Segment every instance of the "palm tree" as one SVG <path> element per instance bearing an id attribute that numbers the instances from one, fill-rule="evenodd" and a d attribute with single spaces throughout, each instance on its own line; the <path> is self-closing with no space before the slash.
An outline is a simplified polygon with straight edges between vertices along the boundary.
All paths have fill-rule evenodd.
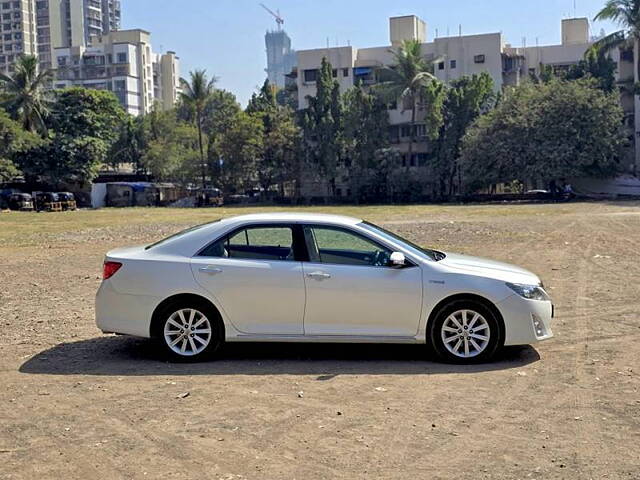
<path id="1" fill-rule="evenodd" d="M 434 65 L 443 59 L 427 60 L 422 54 L 421 43 L 416 40 L 406 40 L 396 49 L 391 51 L 394 57 L 395 63 L 389 67 L 384 67 L 378 70 L 378 77 L 382 82 L 377 86 L 383 98 L 390 103 L 400 100 L 402 107 L 402 114 L 407 110 L 406 105 L 410 105 L 411 115 L 410 141 L 408 152 L 410 165 L 416 134 L 417 108 L 424 104 L 424 90 L 433 82 L 439 82 L 434 73 Z"/>
<path id="2" fill-rule="evenodd" d="M 607 0 L 606 4 L 600 12 L 594 17 L 594 21 L 609 20 L 616 22 L 623 29 L 606 36 L 598 41 L 593 46 L 594 50 L 600 52 L 607 52 L 615 48 L 620 47 L 634 50 L 636 66 L 636 76 L 635 81 L 640 81 L 640 60 L 637 58 L 640 53 L 640 0 Z"/>
<path id="3" fill-rule="evenodd" d="M 2 106 L 9 112 L 13 119 L 20 122 L 26 130 L 43 134 L 47 131 L 44 119 L 48 112 L 45 87 L 53 75 L 53 70 L 38 71 L 38 60 L 36 56 L 26 55 L 18 58 L 15 64 L 15 71 L 11 76 L 0 72 L 0 85 L 3 91 L 3 97 Z"/>
<path id="4" fill-rule="evenodd" d="M 195 121 L 198 132 L 198 139 L 200 154 L 202 182 L 202 189 L 206 188 L 206 164 L 204 150 L 202 129 L 203 119 L 203 113 L 208 102 L 211 98 L 214 92 L 214 88 L 217 78 L 208 79 L 206 70 L 195 70 L 190 73 L 190 82 L 181 77 L 180 81 L 182 90 L 180 96 L 183 102 L 192 108 L 195 114 Z"/>

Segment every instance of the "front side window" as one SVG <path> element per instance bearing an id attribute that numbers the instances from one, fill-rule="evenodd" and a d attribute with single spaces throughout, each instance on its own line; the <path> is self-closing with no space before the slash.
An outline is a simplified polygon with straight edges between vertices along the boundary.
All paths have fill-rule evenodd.
<path id="1" fill-rule="evenodd" d="M 372 266 L 387 266 L 392 252 L 388 249 L 367 238 L 352 232 L 337 228 L 314 226 L 304 227 L 305 238 L 309 252 L 310 262 L 345 265 Z"/>
<path id="2" fill-rule="evenodd" d="M 283 261 L 294 261 L 293 238 L 293 230 L 289 227 L 248 227 L 232 233 L 220 239 L 203 250 L 198 256 L 226 258 Z"/>

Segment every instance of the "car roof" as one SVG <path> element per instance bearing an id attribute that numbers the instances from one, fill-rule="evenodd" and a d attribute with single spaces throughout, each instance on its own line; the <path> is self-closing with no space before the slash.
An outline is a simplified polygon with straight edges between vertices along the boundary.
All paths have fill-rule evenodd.
<path id="1" fill-rule="evenodd" d="M 148 250 L 152 253 L 173 253 L 189 256 L 219 235 L 243 226 L 255 224 L 302 223 L 323 224 L 341 226 L 353 226 L 363 221 L 359 219 L 345 216 L 325 214 L 311 213 L 277 212 L 279 213 L 266 213 L 242 215 L 225 218 L 200 226 L 171 238 L 171 236 Z"/>
<path id="2" fill-rule="evenodd" d="M 300 223 L 322 223 L 344 225 L 354 225 L 362 222 L 361 219 L 346 216 L 329 214 L 315 213 L 279 212 L 275 213 L 266 213 L 242 215 L 226 218 L 220 221 L 221 224 L 235 224 L 239 225 L 247 223 L 258 222 L 280 222 L 287 223 L 291 222 Z"/>

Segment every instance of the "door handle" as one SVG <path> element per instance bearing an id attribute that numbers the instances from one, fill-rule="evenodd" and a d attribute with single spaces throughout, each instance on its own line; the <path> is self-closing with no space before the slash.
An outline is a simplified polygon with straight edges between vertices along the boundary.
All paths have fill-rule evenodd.
<path id="1" fill-rule="evenodd" d="M 199 271 L 205 273 L 212 275 L 215 275 L 223 272 L 223 270 L 222 269 L 210 266 L 206 266 L 208 267 L 203 267 L 199 268 Z"/>
<path id="2" fill-rule="evenodd" d="M 321 272 L 312 272 L 307 274 L 308 277 L 311 278 L 319 280 L 327 279 L 331 278 L 331 275 L 327 273 Z"/>

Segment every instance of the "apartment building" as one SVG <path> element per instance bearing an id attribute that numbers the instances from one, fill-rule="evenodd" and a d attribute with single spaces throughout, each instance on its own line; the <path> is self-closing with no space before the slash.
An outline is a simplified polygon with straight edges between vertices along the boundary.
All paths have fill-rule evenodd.
<path id="1" fill-rule="evenodd" d="M 90 46 L 93 38 L 119 29 L 121 17 L 120 0 L 35 0 L 38 47 L 38 54 L 42 68 L 55 68 L 54 48 L 81 46 Z"/>
<path id="2" fill-rule="evenodd" d="M 5 73 L 13 71 L 13 64 L 18 56 L 26 54 L 37 54 L 37 35 L 35 27 L 35 12 L 33 0 L 13 0 L 0 2 L 0 71 Z"/>
<path id="3" fill-rule="evenodd" d="M 446 83 L 464 76 L 486 72 L 493 78 L 496 91 L 500 91 L 505 85 L 516 85 L 532 74 L 539 74 L 542 66 L 550 65 L 556 69 L 566 69 L 580 61 L 592 43 L 589 34 L 589 23 L 586 18 L 564 19 L 561 25 L 561 43 L 556 45 L 539 45 L 515 47 L 506 42 L 502 33 L 437 37 L 431 41 L 427 41 L 427 25 L 415 15 L 390 18 L 390 45 L 367 48 L 358 48 L 351 46 L 302 50 L 297 51 L 297 69 L 295 74 L 298 90 L 299 109 L 308 107 L 308 97 L 316 94 L 316 80 L 323 57 L 328 59 L 333 68 L 333 75 L 343 92 L 356 84 L 373 85 L 376 81 L 375 69 L 393 64 L 394 60 L 392 50 L 406 40 L 418 40 L 422 45 L 422 51 L 427 60 L 438 60 L 435 66 L 435 77 Z M 410 110 L 403 111 L 402 105 L 394 105 L 389 111 L 392 141 L 402 154 L 404 165 L 411 167 L 419 167 L 425 164 L 429 157 L 429 146 L 426 140 L 426 125 L 418 124 L 416 131 L 419 143 L 415 146 L 411 158 L 407 157 L 411 118 Z M 618 63 L 618 79 L 634 79 L 634 68 L 633 57 L 620 52 L 614 52 L 613 57 Z M 635 124 L 634 118 L 640 118 L 635 114 L 633 97 L 627 96 L 622 99 L 630 127 Z M 640 113 L 640 105 L 635 105 L 635 110 Z M 640 158 L 635 162 L 640 166 Z"/>
<path id="4" fill-rule="evenodd" d="M 55 88 L 62 88 L 74 86 L 112 91 L 129 114 L 136 115 L 149 113 L 156 104 L 165 109 L 171 108 L 177 99 L 179 84 L 179 60 L 173 51 L 161 55 L 153 53 L 151 45 L 151 34 L 142 29 L 116 31 L 93 37 L 90 46 L 74 46 L 54 49 L 57 68 L 54 84 Z"/>

